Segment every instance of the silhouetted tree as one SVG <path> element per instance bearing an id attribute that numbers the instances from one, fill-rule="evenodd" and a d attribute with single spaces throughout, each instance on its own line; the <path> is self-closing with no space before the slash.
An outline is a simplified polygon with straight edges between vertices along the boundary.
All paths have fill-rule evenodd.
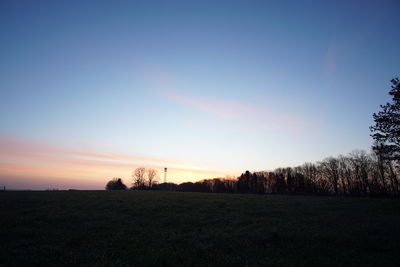
<path id="1" fill-rule="evenodd" d="M 132 188 L 135 189 L 145 189 L 145 179 L 146 169 L 142 167 L 139 167 L 134 170 L 132 174 L 133 181 Z"/>
<path id="2" fill-rule="evenodd" d="M 248 193 L 250 190 L 250 182 L 252 175 L 249 171 L 246 171 L 245 173 L 240 176 L 237 182 L 237 189 L 238 193 Z"/>
<path id="3" fill-rule="evenodd" d="M 223 179 L 221 179 L 224 183 L 226 192 L 231 193 L 235 192 L 236 188 L 236 182 L 237 178 L 233 176 L 227 176 Z"/>
<path id="4" fill-rule="evenodd" d="M 373 147 L 374 152 L 377 157 L 377 162 L 382 183 L 384 191 L 389 191 L 393 194 L 399 194 L 399 185 L 398 176 L 395 171 L 394 164 L 396 162 L 392 156 L 392 147 L 385 144 L 381 141 L 376 141 Z M 399 162 L 397 159 L 397 169 L 399 166 Z M 386 177 L 388 181 L 386 184 Z M 388 182 L 388 186 L 386 186 Z"/>
<path id="5" fill-rule="evenodd" d="M 371 126 L 370 129 L 372 133 L 371 135 L 375 141 L 377 141 L 378 146 L 375 146 L 374 149 L 381 149 L 385 150 L 385 155 L 390 159 L 400 161 L 400 82 L 398 78 L 395 78 L 391 80 L 392 85 L 389 93 L 392 97 L 392 101 L 381 106 L 382 110 L 377 113 L 373 114 L 375 125 Z"/>
<path id="6" fill-rule="evenodd" d="M 295 182 L 295 186 L 294 191 L 296 193 L 304 193 L 305 191 L 305 178 L 303 174 L 302 174 L 299 169 L 298 172 L 296 170 L 294 178 Z"/>
<path id="7" fill-rule="evenodd" d="M 150 169 L 147 170 L 147 184 L 149 188 L 152 188 L 153 185 L 157 183 L 159 178 L 158 173 L 156 170 L 150 168 Z"/>
<path id="8" fill-rule="evenodd" d="M 308 193 L 316 193 L 316 189 L 317 171 L 317 167 L 312 163 L 304 163 L 301 167 L 301 171 L 304 176 L 305 182 L 305 192 Z"/>
<path id="9" fill-rule="evenodd" d="M 332 185 L 335 194 L 338 194 L 338 190 L 339 170 L 339 163 L 337 159 L 332 157 L 330 157 L 325 159 L 321 162 L 321 166 L 324 173 L 329 180 L 328 182 Z"/>
<path id="10" fill-rule="evenodd" d="M 276 193 L 281 194 L 285 193 L 286 189 L 285 175 L 284 174 L 283 169 L 279 168 L 276 170 L 275 171 L 276 189 Z"/>
<path id="11" fill-rule="evenodd" d="M 376 159 L 376 166 L 378 170 L 382 188 L 383 194 L 387 193 L 386 192 L 386 173 L 385 168 L 386 170 L 386 165 L 387 157 L 383 154 L 385 153 L 383 144 L 379 142 L 375 142 L 372 148 L 373 148 L 373 152 L 375 153 Z"/>
<path id="12" fill-rule="evenodd" d="M 216 179 L 218 178 L 214 179 L 213 180 L 213 192 L 220 193 L 226 193 L 227 191 L 225 185 L 225 183 L 220 179 Z"/>
<path id="13" fill-rule="evenodd" d="M 261 194 L 265 194 L 267 189 L 267 180 L 268 174 L 265 172 L 255 172 L 253 176 L 253 179 L 255 179 L 255 183 L 256 187 L 255 189 L 255 193 Z"/>
<path id="14" fill-rule="evenodd" d="M 350 155 L 350 161 L 353 167 L 353 171 L 356 179 L 356 183 L 358 186 L 358 188 L 362 194 L 366 195 L 368 193 L 369 189 L 369 185 L 368 176 L 370 159 L 368 155 L 367 155 L 365 151 L 355 150 Z"/>
<path id="15" fill-rule="evenodd" d="M 292 169 L 289 167 L 285 169 L 284 172 L 286 184 L 286 191 L 289 193 L 293 193 L 294 191 L 294 180 L 292 176 Z"/>
<path id="16" fill-rule="evenodd" d="M 105 189 L 108 190 L 126 190 L 127 188 L 127 186 L 123 183 L 121 178 L 113 178 L 113 179 L 109 181 L 106 185 Z"/>

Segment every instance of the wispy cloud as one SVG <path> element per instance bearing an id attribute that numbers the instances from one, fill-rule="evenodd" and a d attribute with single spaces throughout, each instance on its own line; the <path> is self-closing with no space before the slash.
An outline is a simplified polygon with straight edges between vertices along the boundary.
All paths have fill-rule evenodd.
<path id="1" fill-rule="evenodd" d="M 186 93 L 181 93 L 189 87 L 183 80 L 176 76 L 164 71 L 159 69 L 148 72 L 144 76 L 146 81 L 150 83 L 153 89 L 161 96 L 167 99 L 194 109 L 200 110 L 215 117 L 226 120 L 230 120 L 239 123 L 253 121 L 257 129 L 264 131 L 283 131 L 295 135 L 302 134 L 306 128 L 315 124 L 304 117 L 298 114 L 291 114 L 283 111 L 270 109 L 264 107 L 246 104 L 239 101 L 233 101 L 228 99 L 214 98 L 198 95 L 194 96 Z"/>
<path id="2" fill-rule="evenodd" d="M 169 171 L 169 176 L 173 182 L 180 182 L 190 180 L 197 180 L 205 178 L 221 177 L 225 176 L 225 172 L 214 171 L 188 163 L 115 153 L 109 153 L 85 150 L 69 149 L 41 143 L 23 141 L 10 138 L 6 139 L 2 138 L 0 141 L 0 177 L 31 177 L 31 182 L 35 184 L 35 180 L 41 177 L 52 177 L 60 183 L 60 180 L 80 178 L 84 187 L 88 181 L 98 180 L 98 188 L 102 188 L 106 179 L 117 176 L 130 179 L 130 175 L 134 168 L 141 166 L 154 168 L 162 172 L 164 167 L 168 167 Z"/>
<path id="3" fill-rule="evenodd" d="M 312 125 L 304 117 L 297 115 L 274 111 L 263 107 L 252 106 L 233 101 L 215 99 L 200 97 L 190 97 L 171 92 L 164 91 L 163 95 L 169 99 L 193 108 L 195 108 L 217 117 L 224 119 L 237 120 L 254 120 L 260 128 L 266 130 L 281 130 L 286 131 L 292 134 L 299 134 L 303 133 L 307 126 Z"/>
<path id="4" fill-rule="evenodd" d="M 13 139 L 9 139 L 7 140 L 0 140 L 0 156 L 21 157 L 37 160 L 59 161 L 65 163 L 70 163 L 95 166 L 101 165 L 105 166 L 110 165 L 123 167 L 135 165 L 156 166 L 156 167 L 171 166 L 177 168 L 188 169 L 192 169 L 196 166 L 180 162 L 156 159 L 152 158 L 135 156 L 123 154 L 99 152 L 88 150 L 81 150 L 65 148 L 32 142 L 25 142 Z"/>
<path id="5" fill-rule="evenodd" d="M 199 109 L 213 115 L 223 118 L 230 119 L 234 119 L 242 117 L 244 112 L 246 112 L 247 107 L 234 102 L 217 100 L 213 99 L 197 98 L 193 98 L 170 92 L 165 93 L 165 95 L 169 99 L 191 107 Z"/>

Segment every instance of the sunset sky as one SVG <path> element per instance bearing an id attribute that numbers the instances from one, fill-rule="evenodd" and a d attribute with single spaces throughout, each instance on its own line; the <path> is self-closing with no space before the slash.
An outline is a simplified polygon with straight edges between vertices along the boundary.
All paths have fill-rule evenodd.
<path id="1" fill-rule="evenodd" d="M 399 18 L 400 1 L 121 1 L 2 1 L 0 8 L 0 186 L 18 189 L 74 188 L 83 189 L 102 189 L 107 181 L 114 177 L 120 177 L 130 186 L 132 171 L 139 166 L 157 168 L 162 182 L 163 167 L 168 167 L 168 180 L 176 183 L 239 174 L 246 170 L 272 170 L 277 167 L 295 166 L 359 149 L 369 150 L 372 142 L 369 133 L 373 113 L 379 111 L 379 105 L 389 101 L 390 79 L 399 76 L 400 52 Z"/>

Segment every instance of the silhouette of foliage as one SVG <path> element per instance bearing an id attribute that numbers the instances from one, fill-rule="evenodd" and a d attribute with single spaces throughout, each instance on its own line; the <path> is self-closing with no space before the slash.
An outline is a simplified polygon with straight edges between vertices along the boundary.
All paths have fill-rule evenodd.
<path id="1" fill-rule="evenodd" d="M 106 185 L 106 190 L 126 190 L 127 188 L 127 186 L 123 183 L 121 178 L 113 178 L 113 179 L 109 181 Z"/>
<path id="2" fill-rule="evenodd" d="M 392 98 L 391 102 L 381 106 L 382 110 L 373 114 L 375 124 L 369 128 L 372 133 L 371 135 L 375 141 L 372 148 L 376 155 L 378 164 L 378 173 L 380 177 L 375 180 L 374 189 L 378 179 L 382 185 L 382 193 L 386 194 L 389 191 L 399 196 L 399 185 L 400 183 L 396 172 L 399 168 L 400 158 L 400 82 L 398 78 L 395 78 L 391 80 L 392 85 L 389 94 Z M 388 182 L 385 181 L 386 172 L 388 177 Z"/>
<path id="3" fill-rule="evenodd" d="M 237 178 L 220 178 L 206 179 L 196 182 L 185 182 L 180 184 L 166 183 L 157 184 L 158 173 L 143 168 L 137 168 L 133 173 L 133 185 L 131 189 L 196 192 L 225 193 L 275 194 L 328 195 L 386 196 L 399 196 L 400 189 L 398 180 L 399 168 L 389 159 L 381 156 L 382 150 L 374 150 L 369 154 L 362 150 L 355 150 L 346 156 L 330 157 L 316 163 L 308 163 L 295 167 L 278 168 L 273 171 L 262 171 L 254 172 L 246 171 Z M 112 185 L 118 182 L 118 177 L 108 183 Z"/>
<path id="4" fill-rule="evenodd" d="M 327 195 L 347 195 L 370 196 L 399 196 L 398 169 L 394 166 L 392 162 L 383 161 L 374 149 L 372 155 L 360 150 L 355 150 L 347 156 L 329 157 L 317 163 L 304 163 L 303 165 L 295 167 L 278 168 L 273 171 L 262 171 L 254 172 L 246 171 L 237 178 L 220 178 L 206 179 L 196 182 L 186 182 L 179 184 L 171 183 L 151 184 L 143 178 L 144 183 L 137 183 L 140 187 L 132 187 L 136 189 L 174 191 L 197 192 L 224 193 L 276 194 Z M 140 170 L 138 177 L 140 178 L 141 173 L 146 173 L 146 170 Z"/>
<path id="5" fill-rule="evenodd" d="M 152 189 L 156 190 L 169 191 L 177 191 L 178 189 L 178 185 L 174 183 L 159 183 L 161 184 L 157 184 L 152 187 Z"/>
<path id="6" fill-rule="evenodd" d="M 400 82 L 398 78 L 395 78 L 391 80 L 392 85 L 389 93 L 392 97 L 392 101 L 381 106 L 382 110 L 377 113 L 374 113 L 373 116 L 375 124 L 369 128 L 372 133 L 371 135 L 376 142 L 374 146 L 374 150 L 382 150 L 382 156 L 394 160 L 400 160 Z"/>

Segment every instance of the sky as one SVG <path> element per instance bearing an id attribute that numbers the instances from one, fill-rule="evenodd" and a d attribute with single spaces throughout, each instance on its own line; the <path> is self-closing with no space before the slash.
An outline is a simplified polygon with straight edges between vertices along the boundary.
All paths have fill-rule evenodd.
<path id="1" fill-rule="evenodd" d="M 0 186 L 18 189 L 43 189 L 52 188 L 103 189 L 107 181 L 120 176 L 127 185 L 132 184 L 131 171 L 140 166 L 157 169 L 162 183 L 164 166 L 168 168 L 167 180 L 176 183 L 217 177 L 236 176 L 245 170 L 260 171 L 318 161 L 326 157 L 349 153 L 356 148 L 369 151 L 372 143 L 369 128 L 373 123 L 372 114 L 379 111 L 379 105 L 389 101 L 390 79 L 399 76 L 399 1 L 153 1 L 14 1 L 0 0 Z"/>

